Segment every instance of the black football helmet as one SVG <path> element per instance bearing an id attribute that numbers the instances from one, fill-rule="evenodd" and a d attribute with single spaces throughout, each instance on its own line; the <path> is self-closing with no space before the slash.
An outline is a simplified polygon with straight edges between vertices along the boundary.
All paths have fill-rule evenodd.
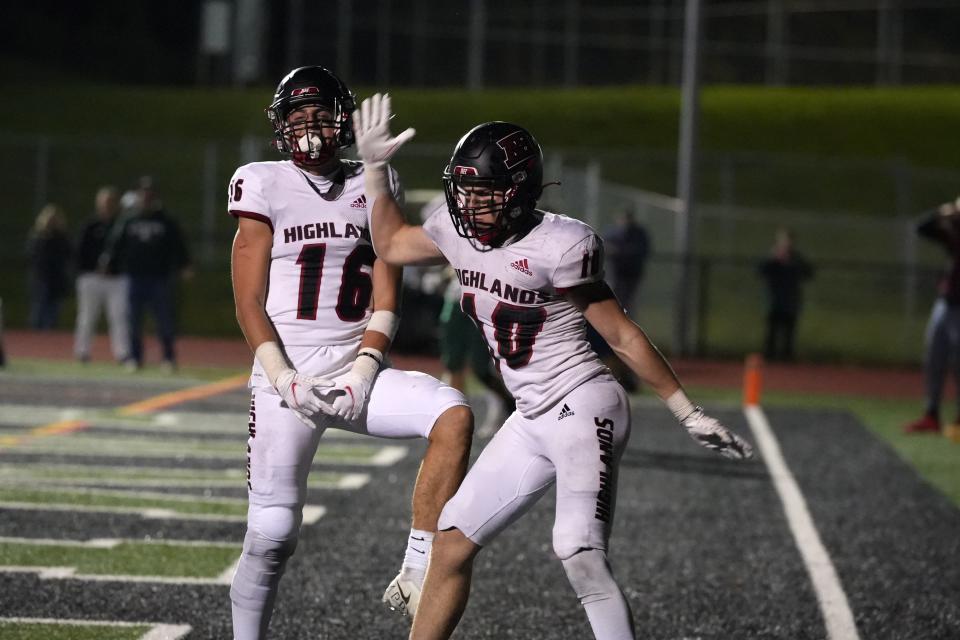
<path id="1" fill-rule="evenodd" d="M 352 115 L 355 108 L 355 97 L 341 80 L 332 71 L 320 66 L 306 66 L 295 69 L 280 81 L 271 104 L 265 111 L 273 126 L 276 139 L 274 144 L 280 152 L 290 155 L 295 163 L 310 166 L 325 164 L 336 155 L 338 149 L 351 146 L 354 142 Z M 326 107 L 331 113 L 331 119 L 296 125 L 289 124 L 286 119 L 294 110 L 309 105 Z M 320 135 L 320 129 L 333 128 L 337 132 L 331 137 Z"/>
<path id="2" fill-rule="evenodd" d="M 498 247 L 511 236 L 532 223 L 532 215 L 543 189 L 543 158 L 541 148 L 533 136 L 525 128 L 506 122 L 496 121 L 478 125 L 465 134 L 457 144 L 443 175 L 443 181 L 449 213 L 459 235 L 469 240 L 475 249 L 485 251 Z M 488 196 L 484 202 L 470 195 L 482 192 Z M 493 215 L 493 221 L 479 221 L 478 216 Z"/>

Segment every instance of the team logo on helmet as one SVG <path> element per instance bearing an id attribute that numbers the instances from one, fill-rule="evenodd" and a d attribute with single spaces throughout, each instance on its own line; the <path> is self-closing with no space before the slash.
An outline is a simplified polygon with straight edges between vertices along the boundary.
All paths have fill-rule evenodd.
<path id="1" fill-rule="evenodd" d="M 469 240 L 475 250 L 488 251 L 501 245 L 513 235 L 522 233 L 536 223 L 535 208 L 542 189 L 542 153 L 534 137 L 522 127 L 506 122 L 496 121 L 478 125 L 465 134 L 457 144 L 442 177 L 450 216 L 458 235 Z"/>
<path id="2" fill-rule="evenodd" d="M 536 155 L 535 146 L 530 137 L 525 131 L 518 130 L 500 139 L 496 142 L 497 146 L 501 148 L 504 153 L 505 158 L 504 163 L 507 169 L 513 169 Z"/>

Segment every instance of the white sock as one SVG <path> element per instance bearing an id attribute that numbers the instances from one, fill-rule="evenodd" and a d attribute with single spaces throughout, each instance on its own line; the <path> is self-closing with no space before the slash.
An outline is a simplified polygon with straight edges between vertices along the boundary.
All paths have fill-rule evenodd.
<path id="1" fill-rule="evenodd" d="M 401 573 L 406 577 L 421 584 L 425 575 L 429 559 L 430 551 L 435 533 L 416 529 L 411 529 L 401 569 Z"/>

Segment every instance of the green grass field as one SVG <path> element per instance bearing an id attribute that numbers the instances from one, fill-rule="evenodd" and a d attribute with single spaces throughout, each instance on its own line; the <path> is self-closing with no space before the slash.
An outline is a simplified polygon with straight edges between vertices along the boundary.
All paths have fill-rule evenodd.
<path id="1" fill-rule="evenodd" d="M 223 573 L 240 555 L 240 545 L 199 544 L 195 545 L 125 542 L 106 548 L 81 547 L 76 545 L 34 544 L 23 542 L 0 542 L 0 566 L 73 567 L 78 574 L 97 575 L 151 576 L 194 578 L 213 578 Z"/>
<path id="2" fill-rule="evenodd" d="M 127 626 L 119 627 L 91 624 L 76 625 L 53 623 L 13 623 L 0 620 L 0 638 L 7 640 L 136 640 L 140 638 L 150 630 L 150 626 Z"/>

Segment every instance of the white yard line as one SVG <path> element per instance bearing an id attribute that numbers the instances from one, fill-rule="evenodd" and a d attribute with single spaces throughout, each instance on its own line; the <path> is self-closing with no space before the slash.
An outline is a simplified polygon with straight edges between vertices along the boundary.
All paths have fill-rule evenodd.
<path id="1" fill-rule="evenodd" d="M 179 625 L 157 624 L 150 631 L 143 636 L 140 640 L 178 640 L 184 637 L 192 631 L 191 625 Z"/>
<path id="2" fill-rule="evenodd" d="M 197 503 L 243 506 L 247 505 L 247 500 L 243 498 L 227 498 L 223 497 L 213 498 L 198 495 L 180 494 L 151 491 L 125 491 L 113 489 L 105 489 L 86 487 L 73 487 L 68 486 L 55 489 L 43 489 L 48 493 L 55 493 L 125 498 L 145 500 L 156 500 L 166 502 L 175 502 L 192 504 Z"/>
<path id="3" fill-rule="evenodd" d="M 170 469 L 160 468 L 110 466 L 13 463 L 0 466 L 0 487 L 56 487 L 73 488 L 85 486 L 122 487 L 230 488 L 246 488 L 245 472 L 240 469 L 226 469 L 218 471 L 198 469 L 195 476 L 172 473 Z M 361 488 L 369 482 L 370 474 L 329 472 L 335 476 L 331 481 L 323 477 L 324 472 L 320 471 L 309 476 L 308 486 L 312 488 L 350 490 Z M 134 469 L 138 475 L 129 474 Z"/>
<path id="4" fill-rule="evenodd" d="M 347 490 L 358 489 L 366 485 L 370 480 L 370 475 L 363 473 L 349 473 L 343 474 L 336 484 L 336 488 Z"/>
<path id="5" fill-rule="evenodd" d="M 0 425 L 32 427 L 65 420 L 84 420 L 96 427 L 122 428 L 132 430 L 151 430 L 187 434 L 235 434 L 239 439 L 247 437 L 247 411 L 231 412 L 162 411 L 138 416 L 120 416 L 102 408 L 66 407 L 62 408 L 39 405 L 6 404 L 0 407 Z M 364 440 L 365 436 L 341 429 L 328 429 L 323 436 L 323 440 Z"/>
<path id="6" fill-rule="evenodd" d="M 159 624 L 155 622 L 124 622 L 112 620 L 82 620 L 67 618 L 6 618 L 0 617 L 0 622 L 10 622 L 14 624 L 58 624 L 82 627 L 150 627 L 150 630 L 139 640 L 178 640 L 194 630 L 189 624 Z"/>
<path id="7" fill-rule="evenodd" d="M 82 574 L 76 573 L 76 568 L 67 566 L 55 567 L 0 565 L 0 574 L 7 573 L 34 573 L 42 580 L 63 580 L 67 579 L 97 582 L 149 583 L 202 585 L 229 585 L 231 581 L 236 562 L 232 562 L 227 569 L 216 576 L 211 578 L 205 578 L 170 576 L 90 574 Z"/>
<path id="8" fill-rule="evenodd" d="M 218 547 L 229 548 L 242 546 L 242 542 L 166 539 L 108 538 L 94 538 L 86 540 L 12 537 L 3 536 L 0 539 L 0 544 L 4 543 L 49 546 L 61 546 L 87 548 L 111 549 L 123 544 L 152 545 L 180 546 L 185 547 Z"/>
<path id="9" fill-rule="evenodd" d="M 385 446 L 369 460 L 369 464 L 375 466 L 390 466 L 394 464 L 405 457 L 408 451 L 407 447 L 399 446 Z"/>
<path id="10" fill-rule="evenodd" d="M 10 502 L 0 502 L 0 508 L 33 511 L 81 512 L 86 513 L 110 513 L 136 515 L 148 519 L 177 520 L 211 521 L 220 522 L 247 522 L 246 514 L 236 515 L 185 513 L 178 512 L 171 509 L 98 506 L 87 506 L 71 504 L 49 503 L 32 503 Z"/>
<path id="11" fill-rule="evenodd" d="M 48 624 L 84 626 L 129 627 L 148 626 L 152 629 L 139 640 L 178 640 L 188 634 L 193 628 L 189 625 L 164 624 L 146 621 L 138 622 L 72 619 L 38 618 L 16 617 L 0 617 L 0 622 L 7 622 L 15 624 Z"/>
<path id="12" fill-rule="evenodd" d="M 744 412 L 764 461 L 783 505 L 791 531 L 813 585 L 826 628 L 828 640 L 858 640 L 859 636 L 849 603 L 828 553 L 821 540 L 802 494 L 783 457 L 779 444 L 761 407 L 754 405 L 744 407 Z"/>

